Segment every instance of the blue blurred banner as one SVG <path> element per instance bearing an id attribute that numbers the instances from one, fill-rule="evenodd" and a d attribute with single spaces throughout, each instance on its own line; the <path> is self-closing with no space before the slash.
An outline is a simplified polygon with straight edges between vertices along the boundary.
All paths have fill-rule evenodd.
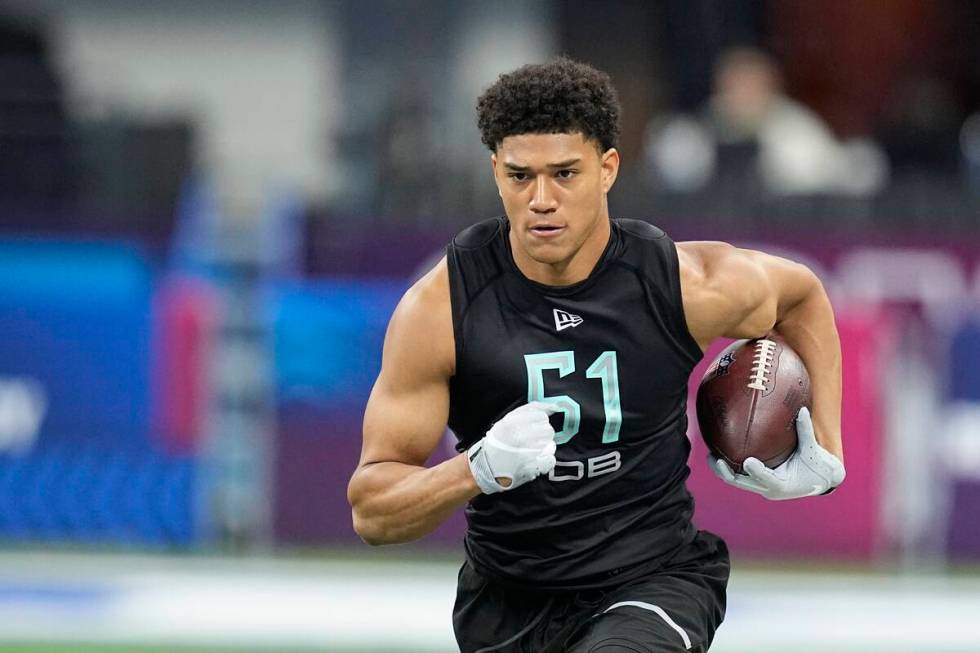
<path id="1" fill-rule="evenodd" d="M 0 241 L 0 404 L 11 417 L 0 421 L 0 536 L 23 539 L 138 541 L 148 543 L 189 541 L 192 536 L 191 483 L 193 472 L 191 460 L 168 456 L 157 446 L 149 425 L 153 276 L 149 262 L 139 250 L 125 243 L 36 240 Z"/>
<path id="2" fill-rule="evenodd" d="M 142 255 L 130 246 L 106 243 L 7 241 L 0 245 L 0 377 L 27 379 L 42 386 L 48 405 L 40 445 L 66 443 L 147 449 L 147 418 L 149 402 L 148 363 L 150 328 L 149 305 L 152 291 L 150 269 Z"/>
<path id="3" fill-rule="evenodd" d="M 327 279 L 278 286 L 271 301 L 275 338 L 274 366 L 277 376 L 277 397 L 282 404 L 299 401 L 321 406 L 356 405 L 361 410 L 380 368 L 382 348 L 387 323 L 405 287 L 404 280 L 380 279 Z"/>

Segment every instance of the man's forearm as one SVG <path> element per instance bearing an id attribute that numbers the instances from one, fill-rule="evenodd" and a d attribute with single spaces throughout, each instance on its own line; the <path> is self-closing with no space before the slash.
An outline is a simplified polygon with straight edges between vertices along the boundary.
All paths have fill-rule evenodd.
<path id="1" fill-rule="evenodd" d="M 395 462 L 379 462 L 366 465 L 357 470 L 351 480 L 348 490 L 348 498 L 352 506 L 354 528 L 364 541 L 373 545 L 401 543 L 411 541 L 430 533 L 449 517 L 455 510 L 480 493 L 464 454 L 460 455 L 430 468 Z"/>
<path id="2" fill-rule="evenodd" d="M 843 461 L 841 434 L 841 401 L 842 395 L 840 342 L 830 301 L 818 279 L 814 276 L 812 288 L 800 302 L 787 310 L 785 315 L 776 323 L 776 329 L 800 356 L 810 374 L 812 399 L 812 414 L 817 441 L 820 445 Z"/>

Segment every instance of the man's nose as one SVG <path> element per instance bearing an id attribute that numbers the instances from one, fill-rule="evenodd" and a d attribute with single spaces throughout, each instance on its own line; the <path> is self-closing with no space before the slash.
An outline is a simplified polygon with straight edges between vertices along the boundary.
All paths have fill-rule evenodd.
<path id="1" fill-rule="evenodd" d="M 554 212 L 557 208 L 557 200 L 553 192 L 550 181 L 547 176 L 541 175 L 535 180 L 534 191 L 530 204 L 530 209 L 535 212 L 542 213 Z"/>

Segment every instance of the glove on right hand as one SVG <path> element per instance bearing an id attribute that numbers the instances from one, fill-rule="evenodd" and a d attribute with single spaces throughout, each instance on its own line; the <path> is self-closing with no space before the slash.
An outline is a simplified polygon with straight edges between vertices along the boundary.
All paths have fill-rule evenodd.
<path id="1" fill-rule="evenodd" d="M 555 432 L 548 419 L 549 415 L 562 410 L 557 405 L 539 402 L 533 402 L 514 409 L 493 425 L 484 437 L 469 448 L 467 454 L 471 471 L 481 490 L 487 494 L 512 490 L 553 469 L 556 463 L 555 453 L 556 445 L 554 440 Z M 510 483 L 505 485 L 499 481 L 508 479 Z"/>

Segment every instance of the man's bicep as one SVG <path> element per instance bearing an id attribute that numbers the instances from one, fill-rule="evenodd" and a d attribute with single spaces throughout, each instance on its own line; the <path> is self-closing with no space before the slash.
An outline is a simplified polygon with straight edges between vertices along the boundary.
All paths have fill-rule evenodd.
<path id="1" fill-rule="evenodd" d="M 415 465 L 423 465 L 438 444 L 446 428 L 449 401 L 448 382 L 435 379 L 419 380 L 410 385 L 387 379 L 383 371 L 372 391 L 365 413 L 363 431 L 363 445 L 360 465 L 364 465 L 378 462 L 399 462 Z"/>
<path id="2" fill-rule="evenodd" d="M 391 461 L 422 465 L 437 445 L 446 428 L 449 406 L 449 381 L 454 367 L 455 349 L 448 298 L 448 280 L 444 277 L 445 267 L 438 267 L 405 295 L 395 311 L 386 334 L 382 360 L 382 368 L 371 394 L 365 413 L 361 465 L 377 462 Z"/>
<path id="3" fill-rule="evenodd" d="M 739 249 L 725 243 L 715 242 L 678 243 L 683 303 L 689 331 L 704 350 L 718 337 L 749 338 L 765 335 L 775 322 L 777 304 L 771 280 L 766 273 L 765 254 L 749 250 Z"/>
<path id="4" fill-rule="evenodd" d="M 686 275 L 682 266 L 682 290 L 691 333 L 704 347 L 717 337 L 740 338 L 751 338 L 764 336 L 775 327 L 782 315 L 790 308 L 802 300 L 817 281 L 808 268 L 793 261 L 754 250 L 740 249 L 724 243 L 678 243 L 679 250 L 684 249 L 688 267 Z"/>

